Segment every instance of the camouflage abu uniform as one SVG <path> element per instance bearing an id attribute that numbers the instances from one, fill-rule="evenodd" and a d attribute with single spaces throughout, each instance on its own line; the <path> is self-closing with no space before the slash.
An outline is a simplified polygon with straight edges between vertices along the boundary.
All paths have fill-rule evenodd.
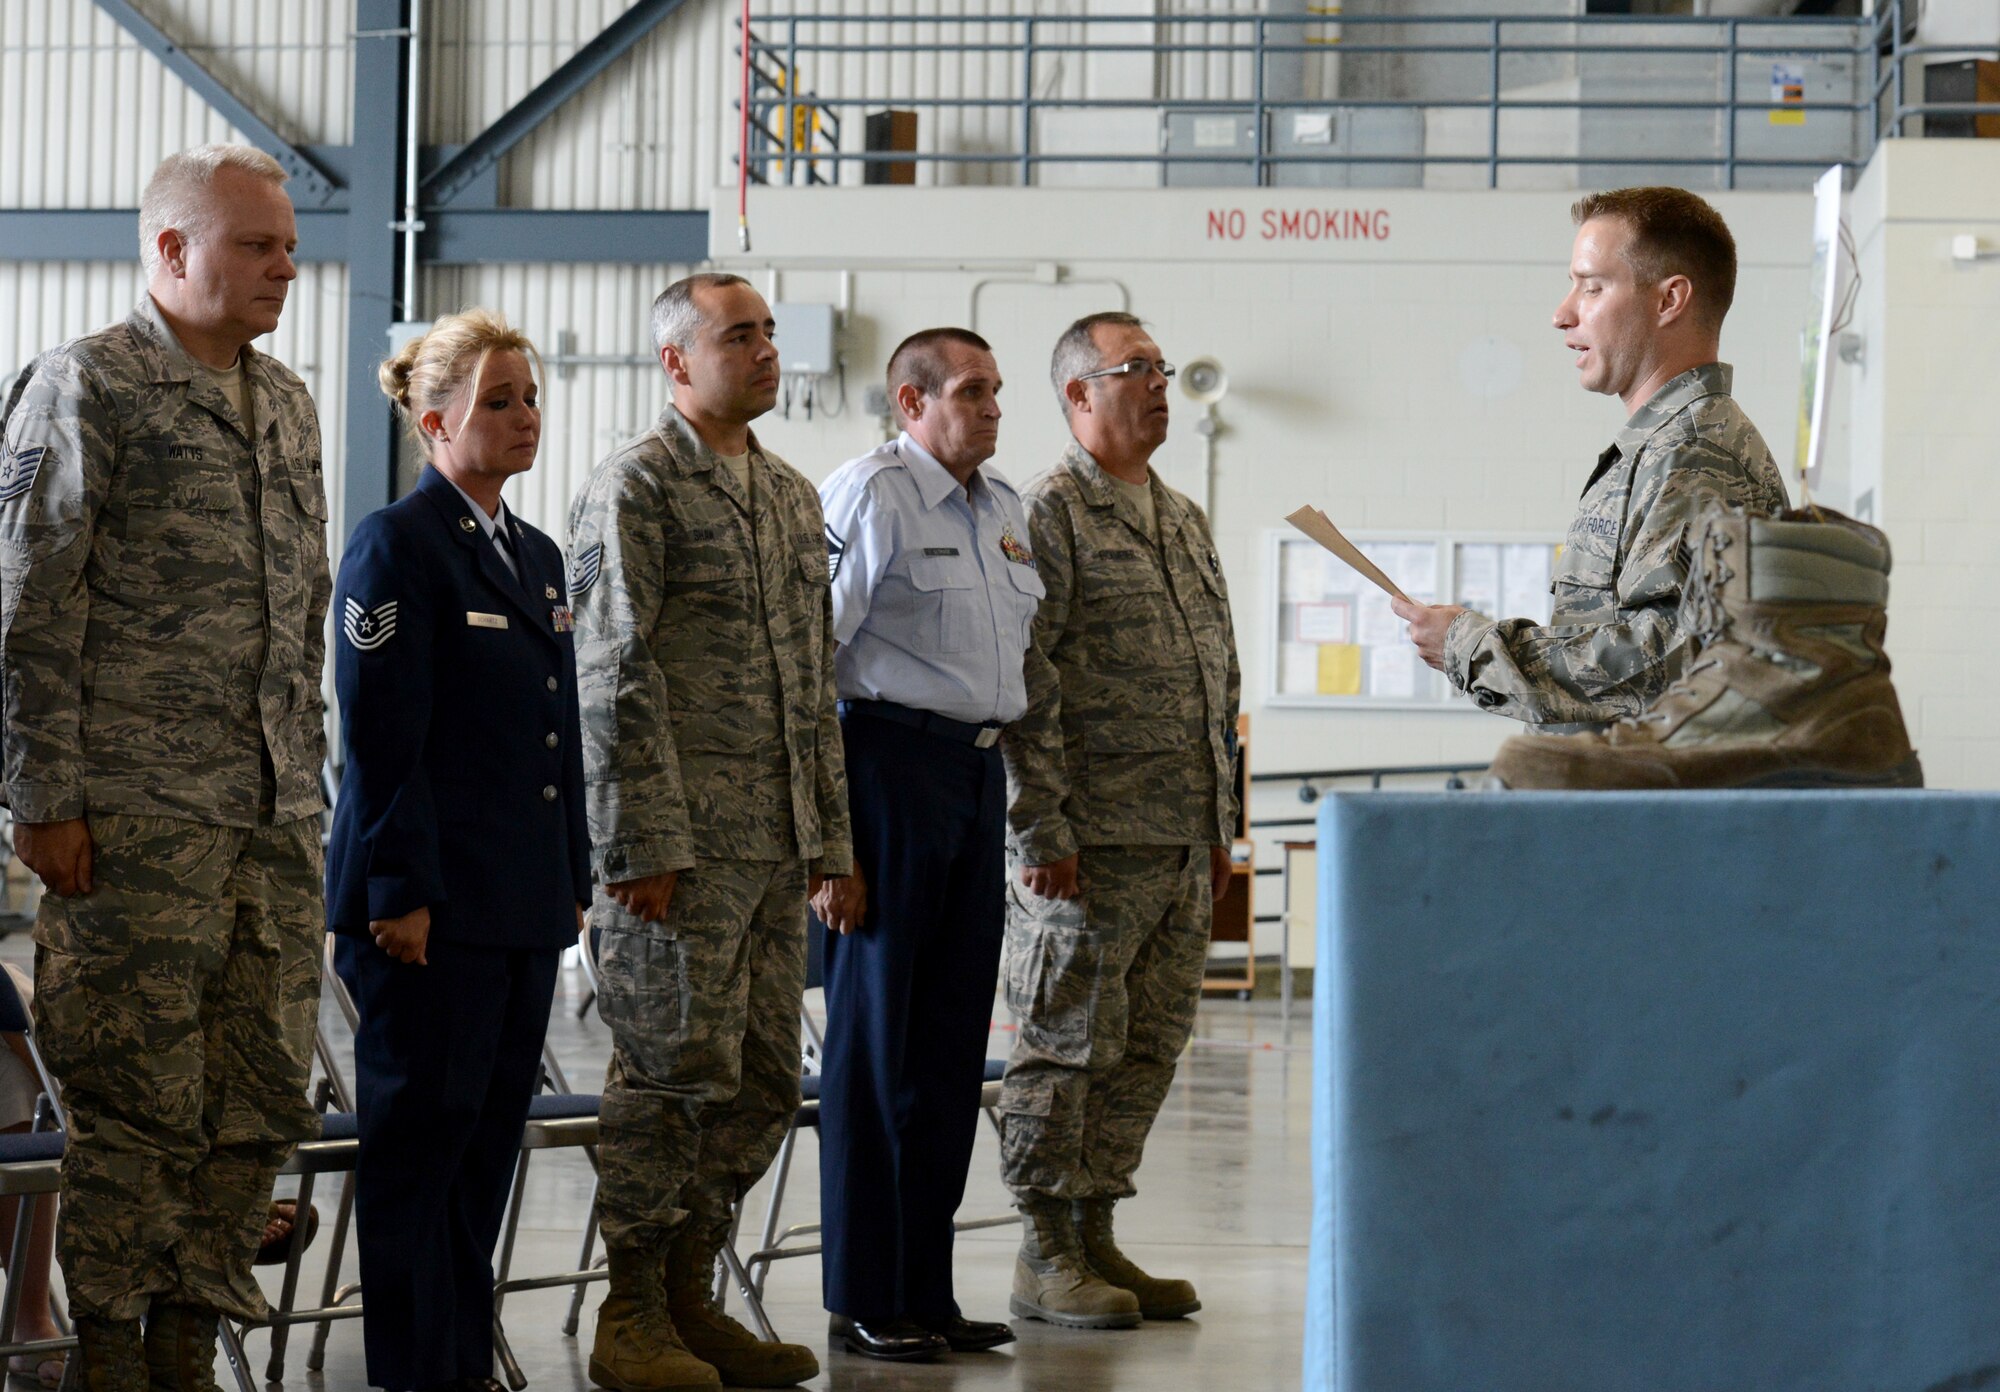
<path id="1" fill-rule="evenodd" d="M 1678 614 L 1692 524 L 1711 500 L 1770 513 L 1787 507 L 1785 484 L 1763 438 L 1729 394 L 1732 372 L 1725 364 L 1712 363 L 1674 377 L 1638 410 L 1597 462 L 1571 527 L 1551 586 L 1555 601 L 1549 626 L 1520 619 L 1497 621 L 1470 611 L 1455 618 L 1445 637 L 1446 672 L 1456 689 L 1470 693 L 1481 708 L 1525 721 L 1550 733 L 1589 729 L 1644 710 L 1682 671 L 1690 654 Z"/>
<path id="2" fill-rule="evenodd" d="M 317 1125 L 306 1094 L 319 989 L 323 621 L 330 591 L 319 436 L 313 405 L 297 376 L 246 346 L 240 359 L 253 403 L 249 432 L 210 373 L 183 352 L 148 296 L 125 322 L 47 353 L 9 415 L 0 474 L 0 653 L 6 793 L 17 820 L 40 823 L 87 816 L 94 845 L 93 893 L 43 898 L 36 926 L 36 1027 L 68 1109 L 60 1258 L 75 1310 L 114 1321 L 140 1316 L 154 1297 L 255 1318 L 266 1308 L 250 1273 L 278 1165 Z"/>
<path id="3" fill-rule="evenodd" d="M 1037 568 L 1046 588 L 1025 660 L 1028 712 L 1002 735 L 1009 785 L 1011 847 L 1004 983 L 1020 1031 L 1003 1086 L 1003 1175 L 1017 1195 L 1072 1199 L 1129 1197 L 1144 1143 L 1192 1028 L 1211 923 L 1209 848 L 1230 843 L 1238 812 L 1231 774 L 1240 683 L 1227 591 L 1205 518 L 1192 502 L 1152 476 L 1158 542 L 1148 535 L 1139 508 L 1073 443 L 1055 468 L 1031 484 L 1025 496 Z M 1019 883 L 1020 864 L 1048 864 L 1080 852 L 1081 899 L 1040 899 Z"/>
<path id="4" fill-rule="evenodd" d="M 602 929 L 600 1010 L 615 1039 L 601 1111 L 601 1216 L 607 1245 L 656 1249 L 691 1215 L 703 1242 L 720 1242 L 733 1204 L 767 1169 L 799 1103 L 798 1012 L 804 987 L 807 871 L 850 869 L 851 844 L 834 687 L 830 585 L 820 500 L 802 475 L 751 441 L 751 494 L 670 406 L 652 430 L 620 447 L 593 475 L 571 510 L 571 569 L 595 894 L 591 922 Z M 644 922 L 614 904 L 601 886 L 671 871 L 680 876 L 664 923 Z"/>

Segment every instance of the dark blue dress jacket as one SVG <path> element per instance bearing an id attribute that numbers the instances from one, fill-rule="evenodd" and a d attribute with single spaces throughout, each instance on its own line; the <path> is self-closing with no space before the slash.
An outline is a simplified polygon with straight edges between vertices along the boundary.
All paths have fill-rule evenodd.
<path id="1" fill-rule="evenodd" d="M 516 582 L 457 489 L 427 466 L 414 492 L 362 520 L 346 547 L 334 596 L 335 679 L 347 755 L 326 862 L 328 927 L 335 932 L 366 936 L 368 923 L 430 906 L 434 939 L 504 949 L 563 947 L 575 942 L 577 906 L 589 906 L 590 876 L 576 669 L 561 551 L 549 537 L 509 515 L 520 580 Z"/>

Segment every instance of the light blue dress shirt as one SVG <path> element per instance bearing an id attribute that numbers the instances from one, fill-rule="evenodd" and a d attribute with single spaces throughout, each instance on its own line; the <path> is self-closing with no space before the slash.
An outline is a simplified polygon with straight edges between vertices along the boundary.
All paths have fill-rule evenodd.
<path id="1" fill-rule="evenodd" d="M 833 578 L 837 687 L 840 698 L 884 700 L 966 722 L 1012 722 L 1026 711 L 1023 658 L 1044 587 L 1036 573 L 1023 506 L 1010 482 L 983 465 L 965 488 L 908 434 L 838 468 L 820 488 Z"/>

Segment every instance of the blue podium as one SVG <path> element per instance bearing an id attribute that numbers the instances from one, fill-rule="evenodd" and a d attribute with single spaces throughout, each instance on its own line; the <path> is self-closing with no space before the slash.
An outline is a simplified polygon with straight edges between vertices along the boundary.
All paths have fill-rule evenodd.
<path id="1" fill-rule="evenodd" d="M 1752 794 L 1361 794 L 1330 797 L 1322 807 L 1314 1061 L 1315 1198 L 1303 1381 L 1314 1392 L 2000 1392 L 2000 795 L 1800 792 Z"/>

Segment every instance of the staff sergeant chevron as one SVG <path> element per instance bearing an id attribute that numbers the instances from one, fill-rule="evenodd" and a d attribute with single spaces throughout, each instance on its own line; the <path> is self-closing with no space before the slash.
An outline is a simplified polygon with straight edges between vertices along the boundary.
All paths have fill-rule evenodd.
<path id="1" fill-rule="evenodd" d="M 397 601 L 387 601 L 372 610 L 366 609 L 352 597 L 347 596 L 344 607 L 343 630 L 350 644 L 358 651 L 369 652 L 381 647 L 394 635 L 396 627 Z"/>

